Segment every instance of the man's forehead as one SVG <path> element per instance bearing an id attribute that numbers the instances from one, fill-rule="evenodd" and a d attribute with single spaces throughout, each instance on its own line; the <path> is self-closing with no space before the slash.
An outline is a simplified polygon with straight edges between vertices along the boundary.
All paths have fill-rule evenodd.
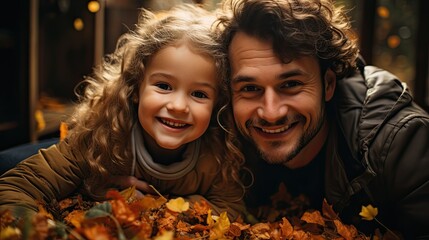
<path id="1" fill-rule="evenodd" d="M 245 66 L 249 67 L 254 66 L 269 65 L 279 63 L 280 59 L 274 54 L 272 46 L 270 41 L 265 41 L 255 37 L 246 34 L 242 32 L 238 32 L 233 38 L 229 47 L 229 52 L 230 62 L 232 69 L 237 68 L 241 66 Z"/>

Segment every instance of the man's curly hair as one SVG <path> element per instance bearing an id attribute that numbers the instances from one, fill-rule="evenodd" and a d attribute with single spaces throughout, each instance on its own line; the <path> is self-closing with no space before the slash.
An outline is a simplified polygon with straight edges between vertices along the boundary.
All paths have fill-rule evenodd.
<path id="1" fill-rule="evenodd" d="M 358 55 L 357 40 L 351 30 L 351 25 L 343 8 L 335 6 L 331 0 L 226 0 L 223 4 L 222 14 L 218 19 L 218 25 L 222 30 L 224 50 L 228 52 L 228 47 L 235 33 L 240 31 L 263 40 L 272 41 L 274 51 L 282 61 L 287 62 L 297 57 L 305 55 L 316 56 L 319 60 L 322 71 L 331 68 L 339 78 L 346 76 L 355 69 Z"/>

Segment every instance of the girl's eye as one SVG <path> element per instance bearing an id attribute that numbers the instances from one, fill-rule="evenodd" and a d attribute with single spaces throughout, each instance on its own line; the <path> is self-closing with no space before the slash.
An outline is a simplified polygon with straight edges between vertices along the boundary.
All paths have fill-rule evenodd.
<path id="1" fill-rule="evenodd" d="M 163 90 L 172 90 L 171 86 L 169 84 L 165 83 L 158 83 L 154 85 Z"/>
<path id="2" fill-rule="evenodd" d="M 192 93 L 192 97 L 193 96 L 197 98 L 208 98 L 207 94 L 203 93 L 205 92 L 198 91 L 196 91 Z"/>

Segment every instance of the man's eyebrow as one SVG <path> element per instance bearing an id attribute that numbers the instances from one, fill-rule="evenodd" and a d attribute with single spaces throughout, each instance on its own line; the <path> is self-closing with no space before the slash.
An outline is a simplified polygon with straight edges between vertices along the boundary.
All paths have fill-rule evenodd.
<path id="1" fill-rule="evenodd" d="M 285 79 L 291 77 L 302 75 L 305 73 L 298 69 L 294 69 L 296 70 L 289 71 L 282 73 L 277 77 L 280 79 Z"/>
<path id="2" fill-rule="evenodd" d="M 285 79 L 296 76 L 303 75 L 304 73 L 304 72 L 298 69 L 293 69 L 295 70 L 285 72 L 278 75 L 278 79 L 280 80 Z M 253 77 L 241 75 L 239 75 L 232 78 L 231 83 L 238 84 L 236 83 L 247 82 L 253 82 L 255 79 Z"/>
<path id="3" fill-rule="evenodd" d="M 238 84 L 236 83 L 246 82 L 250 82 L 254 81 L 254 78 L 252 77 L 240 75 L 233 77 L 231 81 L 231 83 Z"/>

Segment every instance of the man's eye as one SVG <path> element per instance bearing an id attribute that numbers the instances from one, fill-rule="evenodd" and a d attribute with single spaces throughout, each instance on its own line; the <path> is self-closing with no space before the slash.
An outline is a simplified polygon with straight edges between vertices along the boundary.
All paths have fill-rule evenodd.
<path id="1" fill-rule="evenodd" d="M 259 89 L 258 87 L 250 85 L 251 86 L 243 86 L 245 87 L 241 88 L 241 91 L 246 92 L 251 92 L 258 91 Z"/>
<path id="2" fill-rule="evenodd" d="M 154 85 L 161 89 L 166 90 L 172 90 L 171 86 L 169 84 L 165 83 L 158 83 Z"/>
<path id="3" fill-rule="evenodd" d="M 208 98 L 207 94 L 203 93 L 205 92 L 198 91 L 196 91 L 192 93 L 192 97 L 193 96 L 197 98 Z"/>
<path id="4" fill-rule="evenodd" d="M 298 86 L 302 85 L 301 84 L 300 82 L 296 81 L 289 81 L 285 82 L 282 86 L 284 88 L 292 88 Z"/>

